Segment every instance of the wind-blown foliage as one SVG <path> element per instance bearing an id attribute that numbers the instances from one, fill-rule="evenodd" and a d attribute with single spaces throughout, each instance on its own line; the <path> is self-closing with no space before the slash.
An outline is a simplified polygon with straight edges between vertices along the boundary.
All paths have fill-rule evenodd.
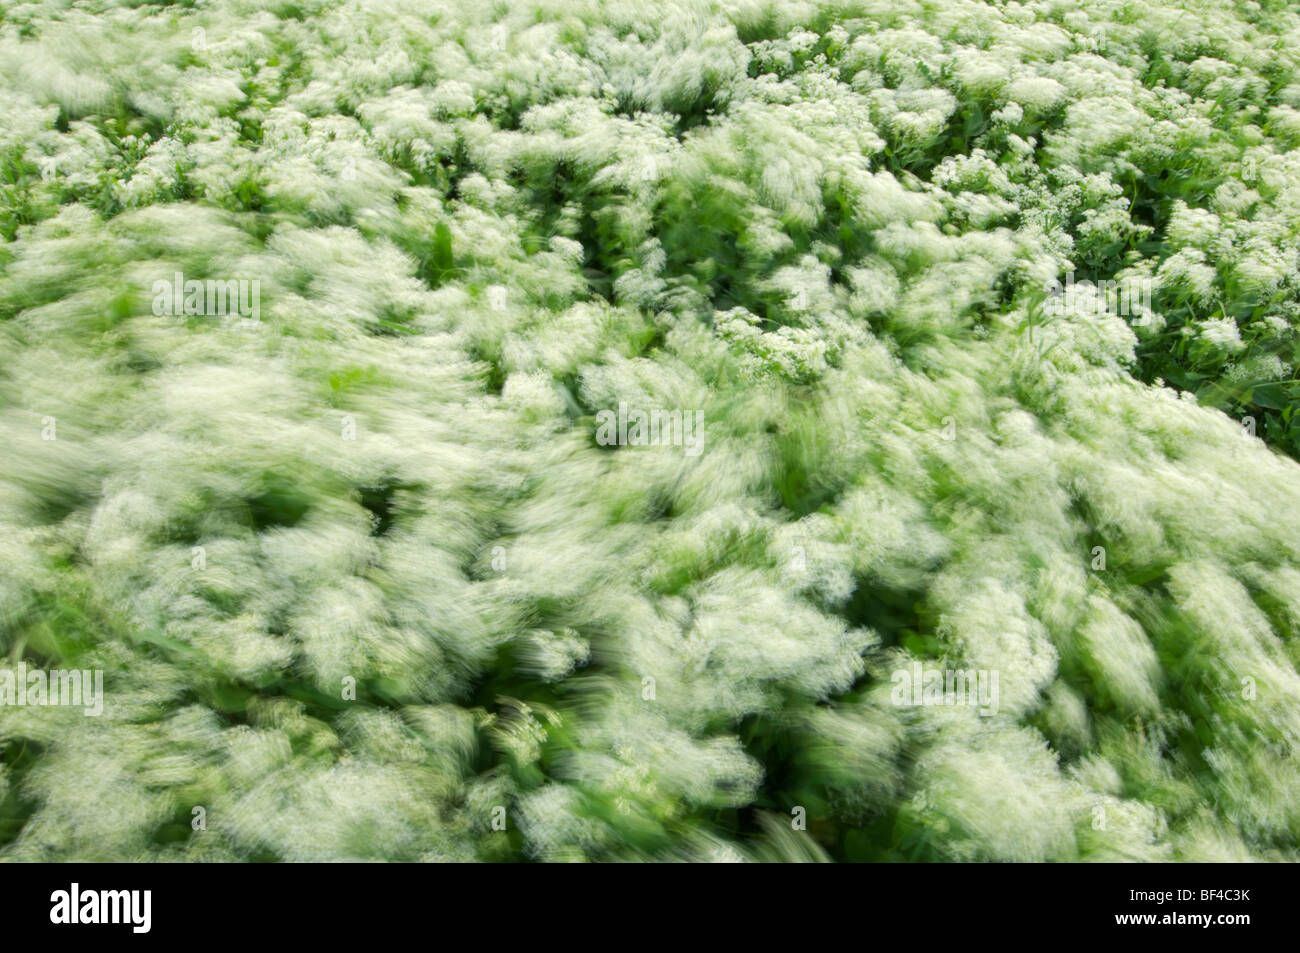
<path id="1" fill-rule="evenodd" d="M 0 706 L 0 857 L 23 860 L 625 860 L 1296 860 L 1300 850 L 1300 435 L 1294 421 L 1300 192 L 1300 17 L 1285 3 L 1218 0 L 788 0 L 457 3 L 407 0 L 224 0 L 176 5 L 49 1 L 6 5 L 0 34 L 0 640 L 12 665 L 104 670 L 105 709 Z M 999 710 L 894 704 L 891 674 L 916 662 L 1000 673 Z M 154 286 L 175 276 L 260 282 L 259 323 L 157 313 Z M 702 447 L 600 445 L 598 414 L 621 405 L 702 412 Z M 1069 272 L 1078 280 L 1147 282 L 1149 306 L 1124 316 L 1095 294 L 1052 296 Z"/>

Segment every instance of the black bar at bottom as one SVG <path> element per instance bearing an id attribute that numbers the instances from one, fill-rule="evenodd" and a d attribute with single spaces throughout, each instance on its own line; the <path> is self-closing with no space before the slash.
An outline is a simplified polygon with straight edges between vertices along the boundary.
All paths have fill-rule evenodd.
<path id="1" fill-rule="evenodd" d="M 782 921 L 812 941 L 822 928 L 851 930 L 863 946 L 895 937 L 1021 939 L 1139 936 L 1180 942 L 1194 935 L 1230 943 L 1284 929 L 1291 919 L 1287 904 L 1294 871 L 1285 865 L 901 865 L 673 867 L 641 865 L 601 871 L 528 865 L 48 865 L 0 866 L 10 941 L 29 935 L 77 941 L 112 937 L 124 942 L 250 940 L 337 944 L 373 941 L 375 937 L 426 936 L 431 943 L 507 942 L 589 945 L 617 937 L 713 933 L 732 942 L 747 934 L 761 937 Z"/>

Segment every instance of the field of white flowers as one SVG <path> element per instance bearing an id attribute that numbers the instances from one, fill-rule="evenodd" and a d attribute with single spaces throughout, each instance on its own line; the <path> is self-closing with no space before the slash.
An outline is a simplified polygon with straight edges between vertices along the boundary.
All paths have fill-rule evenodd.
<path id="1" fill-rule="evenodd" d="M 1300 230 L 1300 14 L 1283 0 L 512 0 L 491 5 L 432 0 L 10 0 L 0 14 L 0 860 L 1300 860 L 1300 385 L 1296 384 Z M 102 672 L 102 714 L 31 693 L 51 671 Z M 945 672 L 948 692 L 910 692 Z M 954 671 L 982 690 L 966 705 Z"/>

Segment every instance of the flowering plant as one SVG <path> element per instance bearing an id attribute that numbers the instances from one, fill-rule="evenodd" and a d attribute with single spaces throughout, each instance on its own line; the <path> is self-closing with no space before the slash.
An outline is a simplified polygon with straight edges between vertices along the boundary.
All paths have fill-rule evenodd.
<path id="1" fill-rule="evenodd" d="M 223 0 L 178 6 L 38 0 L 7 7 L 0 29 L 0 638 L 12 672 L 100 672 L 103 707 L 0 702 L 0 855 L 6 859 L 1296 860 L 1300 853 L 1300 432 L 1295 423 L 1300 180 L 1300 15 L 1283 2 L 902 0 L 515 2 L 499 17 L 480 5 L 423 0 Z"/>

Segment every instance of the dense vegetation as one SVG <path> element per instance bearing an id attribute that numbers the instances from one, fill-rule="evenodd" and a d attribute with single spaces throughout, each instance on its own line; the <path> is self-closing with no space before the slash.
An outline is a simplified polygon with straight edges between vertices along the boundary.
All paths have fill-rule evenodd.
<path id="1" fill-rule="evenodd" d="M 8 2 L 0 20 L 0 636 L 10 667 L 104 670 L 106 709 L 0 706 L 0 856 L 12 859 L 377 859 L 1296 860 L 1300 850 L 1300 431 L 1295 422 L 1300 220 L 1300 17 L 1287 3 L 1210 0 L 747 0 L 669 3 L 217 0 L 171 4 Z M 890 676 L 914 662 L 999 673 L 998 710 L 895 704 Z M 618 406 L 703 413 L 702 451 L 598 442 L 597 416 Z M 260 320 L 159 311 L 157 285 L 183 278 L 258 282 Z M 1083 282 L 1129 282 L 1145 295 L 1127 314 Z"/>

